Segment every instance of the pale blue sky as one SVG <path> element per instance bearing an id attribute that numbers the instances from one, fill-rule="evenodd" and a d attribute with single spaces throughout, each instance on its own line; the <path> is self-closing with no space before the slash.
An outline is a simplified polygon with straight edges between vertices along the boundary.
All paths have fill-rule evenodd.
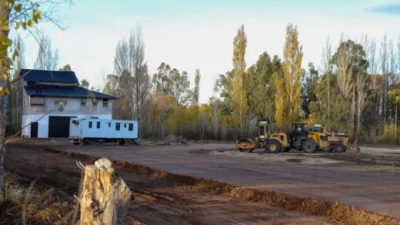
<path id="1" fill-rule="evenodd" d="M 205 0 L 148 0 L 144 1 L 120 0 L 107 1 L 93 0 L 75 0 L 73 7 L 63 6 L 59 11 L 69 29 L 61 31 L 49 24 L 40 25 L 52 38 L 53 46 L 60 50 L 60 67 L 69 63 L 80 79 L 86 78 L 93 84 L 100 86 L 103 84 L 102 76 L 113 72 L 113 59 L 117 42 L 128 35 L 138 22 L 142 25 L 146 50 L 146 57 L 151 75 L 162 61 L 181 70 L 186 70 L 192 77 L 196 69 L 200 69 L 202 75 L 200 101 L 205 103 L 212 94 L 212 87 L 217 75 L 232 69 L 232 42 L 237 29 L 241 24 L 245 24 L 248 40 L 246 59 L 248 65 L 252 65 L 265 50 L 271 55 L 282 55 L 285 35 L 285 26 L 289 23 L 297 24 L 300 32 L 300 41 L 303 46 L 304 55 L 303 66 L 311 62 L 319 66 L 321 51 L 327 37 L 330 36 L 333 47 L 337 46 L 341 33 L 352 39 L 359 38 L 365 33 L 379 41 L 386 34 L 397 43 L 400 32 L 400 0 L 392 1 L 378 0 L 285 0 L 278 1 L 266 0 L 221 0 L 217 1 Z M 26 38 L 26 63 L 28 68 L 32 68 L 38 46 L 32 38 Z"/>

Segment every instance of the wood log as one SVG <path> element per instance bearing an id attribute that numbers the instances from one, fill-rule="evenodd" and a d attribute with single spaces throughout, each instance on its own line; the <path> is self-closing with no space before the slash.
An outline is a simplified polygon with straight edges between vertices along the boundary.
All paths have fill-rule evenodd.
<path id="1" fill-rule="evenodd" d="M 80 207 L 81 211 L 80 216 L 80 222 L 77 224 L 84 225 L 121 225 L 125 224 L 125 217 L 132 201 L 132 195 L 131 191 L 123 180 L 114 170 L 111 166 L 110 160 L 103 158 L 96 161 L 94 165 L 89 165 L 85 166 L 84 171 L 85 173 L 82 188 L 82 192 L 80 196 Z"/>

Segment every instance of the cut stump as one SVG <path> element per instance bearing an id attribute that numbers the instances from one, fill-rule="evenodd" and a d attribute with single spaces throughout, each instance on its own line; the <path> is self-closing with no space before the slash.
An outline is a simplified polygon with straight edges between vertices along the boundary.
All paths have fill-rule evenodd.
<path id="1" fill-rule="evenodd" d="M 132 201 L 132 193 L 126 184 L 118 174 L 114 170 L 111 166 L 111 161 L 105 158 L 103 158 L 96 161 L 94 165 L 89 165 L 85 166 L 84 171 L 85 173 L 82 188 L 82 192 L 80 196 L 80 207 L 81 211 L 80 216 L 80 220 L 78 224 L 83 225 L 121 225 L 125 224 L 125 217 Z"/>

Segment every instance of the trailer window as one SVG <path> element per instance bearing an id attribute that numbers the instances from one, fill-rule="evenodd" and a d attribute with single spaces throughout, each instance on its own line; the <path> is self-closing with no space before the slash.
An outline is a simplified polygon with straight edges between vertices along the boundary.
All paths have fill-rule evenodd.
<path id="1" fill-rule="evenodd" d="M 133 131 L 133 124 L 131 122 L 129 125 L 129 131 Z"/>
<path id="2" fill-rule="evenodd" d="M 116 123 L 116 130 L 120 130 L 120 123 Z"/>
<path id="3" fill-rule="evenodd" d="M 89 122 L 89 126 L 88 124 L 89 128 L 92 128 L 92 122 Z"/>
<path id="4" fill-rule="evenodd" d="M 97 129 L 100 129 L 100 122 L 97 122 Z"/>

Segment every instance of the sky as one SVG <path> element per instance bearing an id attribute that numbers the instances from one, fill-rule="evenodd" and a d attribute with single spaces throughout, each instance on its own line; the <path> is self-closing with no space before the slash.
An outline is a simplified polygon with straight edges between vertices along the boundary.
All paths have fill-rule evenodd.
<path id="1" fill-rule="evenodd" d="M 49 23 L 44 23 L 39 26 L 52 40 L 52 47 L 58 49 L 60 57 L 60 67 L 69 64 L 80 80 L 87 79 L 94 87 L 101 87 L 107 74 L 114 73 L 114 63 L 115 48 L 119 40 L 129 37 L 130 32 L 140 23 L 144 39 L 147 62 L 150 74 L 157 72 L 157 67 L 163 62 L 181 71 L 187 71 L 192 84 L 194 83 L 194 75 L 197 68 L 201 71 L 200 93 L 200 103 L 206 103 L 213 94 L 214 83 L 218 76 L 232 69 L 233 39 L 239 27 L 244 23 L 247 39 L 246 62 L 248 66 L 254 64 L 262 53 L 266 51 L 271 55 L 277 55 L 282 59 L 286 26 L 290 23 L 298 26 L 300 43 L 304 52 L 303 65 L 305 69 L 310 61 L 318 67 L 321 61 L 321 53 L 328 37 L 334 50 L 338 45 L 341 36 L 357 40 L 365 33 L 379 43 L 385 34 L 397 44 L 400 36 L 400 0 L 247 0 L 148 0 L 144 1 L 120 0 L 107 1 L 93 0 L 74 0 L 74 4 L 60 6 L 57 13 L 68 29 L 62 30 Z M 24 35 L 26 68 L 32 68 L 38 49 L 38 43 L 28 35 Z"/>

